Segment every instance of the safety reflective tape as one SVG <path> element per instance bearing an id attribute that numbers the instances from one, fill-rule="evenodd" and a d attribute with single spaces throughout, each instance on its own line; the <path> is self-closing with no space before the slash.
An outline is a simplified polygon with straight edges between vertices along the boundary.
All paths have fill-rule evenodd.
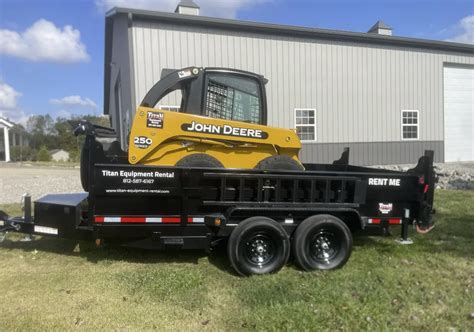
<path id="1" fill-rule="evenodd" d="M 188 217 L 188 223 L 204 223 L 204 217 Z"/>
<path id="2" fill-rule="evenodd" d="M 402 224 L 402 219 L 398 218 L 393 218 L 389 219 L 389 224 Z"/>
<path id="3" fill-rule="evenodd" d="M 124 216 L 94 216 L 95 223 L 127 223 L 125 224 L 132 223 L 180 223 L 181 219 L 180 217 L 174 217 L 169 216 L 165 217 L 146 217 Z"/>
<path id="4" fill-rule="evenodd" d="M 35 225 L 34 228 L 34 232 L 39 233 L 54 235 L 58 235 L 58 229 L 50 227 L 42 226 Z"/>
<path id="5" fill-rule="evenodd" d="M 398 224 L 402 224 L 402 219 L 398 218 L 390 218 L 389 220 L 388 218 L 388 223 L 392 225 Z M 369 218 L 367 222 L 369 223 L 367 224 L 381 224 L 382 220 L 383 219 L 377 218 Z"/>
<path id="6" fill-rule="evenodd" d="M 368 224 L 380 224 L 381 220 L 382 219 L 368 219 Z"/>

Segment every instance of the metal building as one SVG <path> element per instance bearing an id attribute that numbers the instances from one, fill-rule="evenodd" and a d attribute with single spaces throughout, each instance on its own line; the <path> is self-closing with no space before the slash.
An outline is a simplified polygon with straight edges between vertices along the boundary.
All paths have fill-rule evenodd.
<path id="1" fill-rule="evenodd" d="M 110 115 L 125 147 L 134 111 L 146 93 L 160 78 L 162 69 L 192 66 L 237 68 L 263 74 L 270 82 L 266 85 L 269 108 L 269 124 L 278 127 L 297 128 L 304 144 L 300 157 L 304 162 L 327 162 L 336 159 L 344 147 L 351 147 L 351 163 L 363 165 L 374 164 L 413 163 L 424 149 L 434 149 L 437 161 L 474 160 L 474 45 L 391 36 L 390 27 L 378 21 L 367 33 L 347 32 L 205 17 L 198 15 L 199 9 L 192 1 L 182 1 L 174 13 L 168 13 L 116 8 L 107 13 L 106 32 L 104 97 L 105 113 Z M 172 95 L 161 103 L 161 107 L 171 109 L 178 108 L 180 95 Z"/>

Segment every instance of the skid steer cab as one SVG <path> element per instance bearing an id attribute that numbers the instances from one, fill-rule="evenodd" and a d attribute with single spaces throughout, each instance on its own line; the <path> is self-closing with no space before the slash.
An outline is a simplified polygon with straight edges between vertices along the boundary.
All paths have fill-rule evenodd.
<path id="1" fill-rule="evenodd" d="M 129 136 L 128 160 L 130 164 L 170 166 L 257 169 L 278 170 L 304 170 L 298 158 L 301 143 L 295 131 L 267 126 L 267 108 L 265 90 L 266 81 L 263 76 L 249 72 L 234 69 L 189 67 L 179 70 L 164 70 L 160 81 L 154 85 L 145 97 L 136 112 Z M 169 111 L 160 106 L 171 96 L 181 95 L 181 103 L 178 111 Z"/>

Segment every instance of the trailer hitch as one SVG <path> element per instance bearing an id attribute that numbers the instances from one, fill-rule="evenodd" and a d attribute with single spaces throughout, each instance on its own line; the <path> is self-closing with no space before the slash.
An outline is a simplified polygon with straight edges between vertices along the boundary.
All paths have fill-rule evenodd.
<path id="1" fill-rule="evenodd" d="M 0 210 L 0 243 L 2 243 L 5 239 L 9 231 L 19 231 L 21 227 L 21 226 L 17 224 L 13 221 L 12 220 L 8 214 L 3 211 Z"/>

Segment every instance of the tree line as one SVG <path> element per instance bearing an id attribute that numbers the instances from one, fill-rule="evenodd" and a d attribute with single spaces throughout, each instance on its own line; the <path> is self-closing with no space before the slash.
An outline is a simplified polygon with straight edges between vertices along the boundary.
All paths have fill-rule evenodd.
<path id="1" fill-rule="evenodd" d="M 75 162 L 79 161 L 81 148 L 84 141 L 84 136 L 74 136 L 73 131 L 80 120 L 87 120 L 95 124 L 110 127 L 109 117 L 88 115 L 70 119 L 62 118 L 53 119 L 50 115 L 37 115 L 30 117 L 27 121 L 26 126 L 18 125 L 14 127 L 13 132 L 19 133 L 28 140 L 28 144 L 24 146 L 13 146 L 10 153 L 12 161 L 51 161 L 51 156 L 50 151 L 57 149 L 66 150 L 69 154 L 69 161 Z"/>

